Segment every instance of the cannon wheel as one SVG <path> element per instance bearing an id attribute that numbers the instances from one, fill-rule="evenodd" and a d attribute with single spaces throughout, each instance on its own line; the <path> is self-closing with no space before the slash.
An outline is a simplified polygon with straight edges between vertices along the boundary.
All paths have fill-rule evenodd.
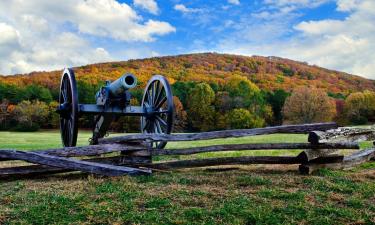
<path id="1" fill-rule="evenodd" d="M 73 69 L 64 69 L 61 80 L 59 99 L 59 107 L 57 111 L 60 115 L 60 130 L 62 142 L 65 147 L 69 147 L 76 146 L 78 129 L 78 96 L 75 77 Z"/>
<path id="2" fill-rule="evenodd" d="M 152 111 L 145 116 L 141 117 L 141 127 L 142 133 L 146 133 L 169 134 L 172 132 L 174 116 L 174 110 L 173 97 L 170 85 L 168 81 L 164 76 L 158 75 L 154 75 L 148 82 L 147 86 L 146 86 L 142 101 L 142 106 L 146 111 L 150 109 Z M 167 143 L 165 140 L 160 142 L 154 142 L 151 146 L 160 149 L 164 148 Z"/>

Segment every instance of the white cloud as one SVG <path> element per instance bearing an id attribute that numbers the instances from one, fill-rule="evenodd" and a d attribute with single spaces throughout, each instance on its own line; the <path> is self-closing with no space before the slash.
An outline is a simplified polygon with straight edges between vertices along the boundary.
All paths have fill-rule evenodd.
<path id="1" fill-rule="evenodd" d="M 251 15 L 259 21 L 253 24 L 251 19 L 247 18 L 237 25 L 237 31 L 234 37 L 224 40 L 218 45 L 216 51 L 250 55 L 256 54 L 261 55 L 272 55 L 285 57 L 297 60 L 304 61 L 324 67 L 334 69 L 375 79 L 375 22 L 375 1 L 371 0 L 339 0 L 336 2 L 338 11 L 344 11 L 349 13 L 347 17 L 343 19 L 326 19 L 310 21 L 302 21 L 294 24 L 299 15 L 297 10 L 295 15 L 291 14 L 283 14 L 281 11 L 272 12 L 265 10 Z M 286 5 L 295 3 L 302 7 L 307 1 L 266 0 L 267 3 L 282 7 Z M 321 5 L 323 1 L 319 1 L 309 2 L 316 5 Z M 284 17 L 290 15 L 290 18 Z"/>
<path id="2" fill-rule="evenodd" d="M 328 2 L 333 0 L 264 0 L 264 3 L 270 5 L 272 5 L 278 7 L 289 6 L 302 7 L 306 7 L 313 8 Z"/>
<path id="3" fill-rule="evenodd" d="M 375 24 L 372 22 L 375 21 L 375 1 L 371 0 L 351 1 L 337 1 L 337 10 L 352 12 L 345 19 L 339 20 L 331 20 L 307 21 L 299 23 L 295 28 L 302 33 L 302 38 L 296 41 L 297 49 L 292 49 L 284 51 L 288 54 L 296 54 L 298 49 L 301 49 L 298 58 L 300 58 L 325 67 L 341 70 L 375 79 Z"/>
<path id="4" fill-rule="evenodd" d="M 360 0 L 338 0 L 338 4 L 337 2 L 338 8 L 337 8 L 339 11 L 348 12 L 356 8 L 356 6 L 362 1 Z"/>
<path id="5" fill-rule="evenodd" d="M 95 46 L 97 42 L 89 41 L 102 37 L 111 40 L 115 39 L 125 42 L 150 42 L 155 40 L 157 36 L 161 36 L 175 31 L 174 27 L 166 22 L 154 20 L 145 20 L 132 9 L 129 5 L 112 0 L 65 0 L 62 5 L 48 0 L 10 0 L 8 1 L 0 1 L 0 74 L 26 73 L 35 70 L 47 70 L 60 69 L 67 66 L 75 66 L 97 62 L 114 60 L 108 51 L 101 46 Z"/>
<path id="6" fill-rule="evenodd" d="M 240 3 L 240 1 L 238 0 L 228 0 L 228 3 L 236 5 L 239 5 Z"/>
<path id="7" fill-rule="evenodd" d="M 196 8 L 189 8 L 182 4 L 176 4 L 174 7 L 175 10 L 185 13 L 193 13 L 200 12 L 203 10 Z"/>
<path id="8" fill-rule="evenodd" d="M 82 2 L 76 6 L 77 14 L 73 15 L 71 20 L 78 25 L 80 31 L 86 33 L 99 36 L 110 37 L 125 41 L 153 41 L 155 35 L 161 35 L 175 31 L 175 28 L 168 23 L 164 22 L 149 20 L 141 24 L 141 19 L 134 10 L 124 3 L 119 3 L 113 0 L 87 0 Z"/>
<path id="9" fill-rule="evenodd" d="M 157 3 L 156 4 L 155 0 L 134 0 L 133 3 L 135 6 L 140 7 L 148 11 L 153 14 L 157 15 L 159 13 L 159 9 Z"/>
<path id="10" fill-rule="evenodd" d="M 19 41 L 19 32 L 13 27 L 5 23 L 0 23 L 0 46 L 5 47 L 8 45 L 17 45 Z"/>

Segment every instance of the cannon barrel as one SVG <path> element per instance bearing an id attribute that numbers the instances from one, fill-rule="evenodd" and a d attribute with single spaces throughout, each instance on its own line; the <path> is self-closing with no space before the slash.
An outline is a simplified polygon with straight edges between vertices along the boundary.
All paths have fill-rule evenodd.
<path id="1" fill-rule="evenodd" d="M 129 74 L 125 74 L 121 77 L 113 82 L 108 86 L 110 93 L 114 96 L 119 96 L 124 93 L 125 93 L 126 90 L 133 88 L 137 85 L 137 79 L 133 74 L 127 73 Z"/>

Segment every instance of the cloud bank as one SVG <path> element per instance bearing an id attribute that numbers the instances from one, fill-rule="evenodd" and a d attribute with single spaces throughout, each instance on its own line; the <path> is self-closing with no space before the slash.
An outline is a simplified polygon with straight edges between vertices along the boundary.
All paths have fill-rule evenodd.
<path id="1" fill-rule="evenodd" d="M 108 38 L 124 42 L 154 42 L 158 36 L 162 36 L 175 31 L 174 27 L 167 22 L 149 19 L 145 20 L 132 9 L 129 5 L 112 0 L 66 0 L 58 4 L 54 1 L 44 0 L 10 0 L 0 2 L 0 58 L 0 74 L 9 74 L 29 72 L 35 70 L 45 70 L 60 69 L 66 66 L 74 66 L 112 60 L 107 50 L 100 46 L 94 46 L 96 41 L 90 42 L 91 39 L 100 38 Z M 159 10 L 153 1 L 137 0 L 133 3 L 155 13 Z"/>
<path id="2" fill-rule="evenodd" d="M 256 54 L 263 55 L 274 55 L 304 61 L 324 67 L 334 69 L 364 76 L 375 80 L 375 1 L 371 0 L 338 0 L 336 3 L 336 12 L 348 14 L 342 19 L 328 19 L 301 21 L 295 20 L 301 16 L 299 10 L 307 8 L 312 8 L 317 7 L 329 1 L 327 0 L 315 0 L 311 1 L 303 0 L 299 1 L 275 0 L 266 0 L 267 6 L 262 10 L 256 13 L 252 13 L 250 17 L 244 17 L 236 26 L 235 38 L 226 39 L 220 42 L 216 49 L 218 52 L 226 52 L 237 53 L 248 55 Z"/>

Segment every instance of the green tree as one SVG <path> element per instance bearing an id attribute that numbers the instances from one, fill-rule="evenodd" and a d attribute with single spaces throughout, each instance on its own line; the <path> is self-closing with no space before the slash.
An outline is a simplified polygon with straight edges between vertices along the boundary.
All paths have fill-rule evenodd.
<path id="1" fill-rule="evenodd" d="M 188 116 L 191 127 L 195 130 L 206 131 L 214 128 L 214 124 L 215 112 L 214 108 L 213 103 L 215 99 L 215 94 L 211 87 L 206 83 L 200 83 L 195 86 L 191 91 L 189 98 L 188 105 Z"/>
<path id="2" fill-rule="evenodd" d="M 87 103 L 85 104 L 91 103 L 95 103 L 96 99 L 95 98 L 96 93 L 98 92 L 101 86 L 102 85 L 93 85 L 88 83 L 84 81 L 79 81 L 81 80 L 77 81 L 78 99 L 80 103 Z"/>
<path id="3" fill-rule="evenodd" d="M 375 92 L 369 91 L 365 90 L 367 91 L 361 92 L 351 93 L 345 101 L 344 112 L 349 121 L 355 124 L 364 124 L 368 122 L 369 121 L 374 121 L 375 119 Z"/>
<path id="4" fill-rule="evenodd" d="M 233 98 L 234 102 L 236 103 L 236 107 L 239 107 L 248 108 L 254 105 L 259 103 L 262 100 L 261 97 L 260 89 L 246 77 L 238 75 L 232 75 L 227 81 L 224 88 L 229 94 L 229 96 Z"/>
<path id="5" fill-rule="evenodd" d="M 13 104 L 16 104 L 22 101 L 23 100 L 25 100 L 25 89 L 11 84 L 6 84 L 0 83 L 0 101 L 6 100 Z"/>
<path id="6" fill-rule="evenodd" d="M 184 108 L 187 108 L 188 104 L 188 101 L 191 90 L 196 86 L 196 83 L 194 82 L 184 82 L 176 81 L 172 86 L 173 95 L 178 97 L 181 102 L 182 103 Z"/>
<path id="7" fill-rule="evenodd" d="M 239 109 L 235 109 L 229 112 L 227 117 L 230 128 L 234 129 L 253 128 L 260 127 L 264 126 L 265 122 L 265 120 L 253 114 L 248 110 L 241 108 Z"/>
<path id="8" fill-rule="evenodd" d="M 290 95 L 290 94 L 282 89 L 278 89 L 273 92 L 269 92 L 265 93 L 265 97 L 267 102 L 271 105 L 274 117 L 274 118 L 271 124 L 274 125 L 278 125 L 282 124 L 283 118 L 282 113 L 282 109 L 285 103 L 286 98 Z"/>
<path id="9" fill-rule="evenodd" d="M 38 85 L 33 84 L 31 85 L 26 86 L 25 93 L 24 92 L 25 100 L 33 101 L 31 100 L 38 100 L 49 103 L 50 102 L 53 100 L 51 93 L 48 89 Z"/>

